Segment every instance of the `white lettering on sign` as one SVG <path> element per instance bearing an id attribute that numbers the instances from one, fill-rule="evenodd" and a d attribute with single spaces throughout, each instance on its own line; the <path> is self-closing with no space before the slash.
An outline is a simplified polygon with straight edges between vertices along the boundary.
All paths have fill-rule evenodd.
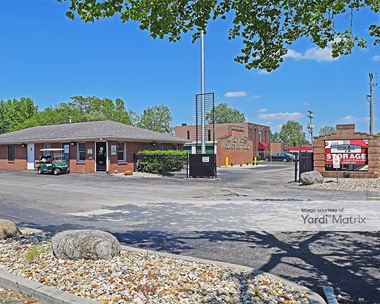
<path id="1" fill-rule="evenodd" d="M 205 163 L 209 163 L 209 157 L 202 157 L 202 162 Z"/>
<path id="2" fill-rule="evenodd" d="M 230 150 L 249 150 L 249 146 L 247 138 L 242 138 L 235 136 L 230 136 L 229 138 L 228 136 L 227 142 L 225 145 L 225 149 Z"/>
<path id="3" fill-rule="evenodd" d="M 333 155 L 333 168 L 335 169 L 339 169 L 340 167 L 340 157 L 339 159 L 338 155 Z"/>

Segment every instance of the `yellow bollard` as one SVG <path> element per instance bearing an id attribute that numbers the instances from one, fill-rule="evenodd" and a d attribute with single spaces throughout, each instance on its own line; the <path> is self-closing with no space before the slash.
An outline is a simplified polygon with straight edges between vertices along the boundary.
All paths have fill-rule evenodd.
<path id="1" fill-rule="evenodd" d="M 228 157 L 226 157 L 225 162 L 226 168 L 229 167 L 229 161 Z"/>
<path id="2" fill-rule="evenodd" d="M 253 166 L 255 166 L 257 165 L 257 157 L 256 156 L 254 157 Z"/>

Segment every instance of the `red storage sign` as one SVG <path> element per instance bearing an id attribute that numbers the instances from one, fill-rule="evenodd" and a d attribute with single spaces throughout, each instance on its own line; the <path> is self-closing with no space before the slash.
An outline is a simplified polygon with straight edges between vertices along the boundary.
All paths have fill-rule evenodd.
<path id="1" fill-rule="evenodd" d="M 325 142 L 325 165 L 333 165 L 333 157 L 339 158 L 340 164 L 345 165 L 349 164 L 358 165 L 367 165 L 368 145 L 368 140 L 330 140 Z"/>

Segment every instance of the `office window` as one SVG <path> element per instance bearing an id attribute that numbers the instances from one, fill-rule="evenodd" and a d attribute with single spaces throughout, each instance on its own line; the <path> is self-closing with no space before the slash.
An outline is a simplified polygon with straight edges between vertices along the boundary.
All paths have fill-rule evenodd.
<path id="1" fill-rule="evenodd" d="M 15 146 L 13 145 L 8 145 L 8 161 L 14 161 L 15 159 Z"/>
<path id="2" fill-rule="evenodd" d="M 117 161 L 126 161 L 126 154 L 125 143 L 123 142 L 118 142 L 117 145 Z"/>
<path id="3" fill-rule="evenodd" d="M 187 139 L 190 140 L 190 131 L 187 131 Z"/>
<path id="4" fill-rule="evenodd" d="M 80 161 L 85 161 L 86 159 L 86 148 L 85 143 L 78 143 L 77 146 L 77 160 Z"/>
<path id="5" fill-rule="evenodd" d="M 208 130 L 208 141 L 209 141 L 213 140 L 211 138 L 211 130 Z"/>

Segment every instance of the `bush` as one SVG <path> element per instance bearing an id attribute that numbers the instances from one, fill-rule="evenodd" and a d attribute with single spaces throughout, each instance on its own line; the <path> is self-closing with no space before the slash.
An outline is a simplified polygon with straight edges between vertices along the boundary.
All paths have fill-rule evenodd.
<path id="1" fill-rule="evenodd" d="M 34 245 L 36 246 L 33 246 L 27 251 L 26 256 L 27 260 L 31 262 L 38 258 L 44 253 L 44 249 L 43 247 L 39 245 Z"/>
<path id="2" fill-rule="evenodd" d="M 163 174 L 180 170 L 186 165 L 187 161 L 188 154 L 184 151 L 172 150 L 145 150 L 137 153 L 138 161 L 138 165 L 137 167 L 138 171 L 143 172 L 158 174 Z"/>

